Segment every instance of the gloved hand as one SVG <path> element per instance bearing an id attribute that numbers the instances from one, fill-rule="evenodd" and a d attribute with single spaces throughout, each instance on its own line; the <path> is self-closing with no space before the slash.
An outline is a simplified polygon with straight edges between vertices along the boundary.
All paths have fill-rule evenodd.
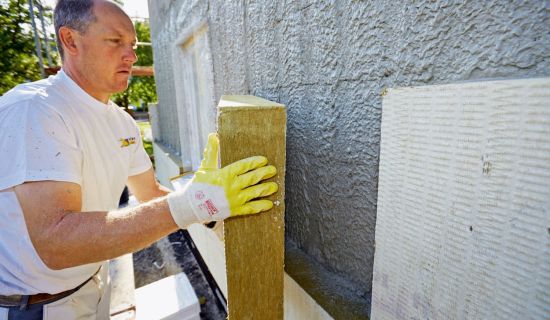
<path id="1" fill-rule="evenodd" d="M 267 165 L 267 158 L 260 156 L 250 157 L 233 163 L 221 169 L 218 168 L 218 157 L 219 141 L 217 135 L 212 133 L 208 138 L 208 142 L 204 152 L 203 159 L 199 168 L 192 180 L 181 190 L 169 194 L 167 198 L 172 216 L 177 225 L 183 229 L 194 223 L 204 223 L 212 221 L 219 221 L 231 216 L 252 214 L 271 209 L 274 204 L 269 200 L 253 200 L 256 198 L 270 195 L 278 190 L 278 185 L 273 182 L 257 183 L 262 180 L 272 177 L 276 174 L 276 167 Z"/>

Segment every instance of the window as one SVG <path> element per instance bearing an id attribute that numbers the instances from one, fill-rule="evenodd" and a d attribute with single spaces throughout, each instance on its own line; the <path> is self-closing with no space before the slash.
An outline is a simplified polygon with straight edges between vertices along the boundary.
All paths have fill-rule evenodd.
<path id="1" fill-rule="evenodd" d="M 210 48 L 208 42 L 208 25 L 203 22 L 194 27 L 176 42 L 176 51 L 174 64 L 176 75 L 176 99 L 178 106 L 178 115 L 180 126 L 180 136 L 182 155 L 182 160 L 185 171 L 198 169 L 202 156 L 202 151 L 206 144 L 208 133 L 215 131 L 216 117 L 216 104 L 213 94 L 213 69 Z"/>

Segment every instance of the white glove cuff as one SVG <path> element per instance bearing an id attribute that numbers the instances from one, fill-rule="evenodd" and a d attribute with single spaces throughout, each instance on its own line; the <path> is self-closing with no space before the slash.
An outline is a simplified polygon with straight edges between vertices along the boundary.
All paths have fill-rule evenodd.
<path id="1" fill-rule="evenodd" d="M 180 228 L 184 229 L 193 223 L 204 223 L 212 221 L 220 221 L 230 216 L 229 205 L 222 187 L 215 186 L 203 183 L 195 183 L 192 181 L 185 185 L 182 189 L 176 192 L 170 193 L 167 197 L 168 204 L 173 218 L 176 223 Z"/>
<path id="2" fill-rule="evenodd" d="M 187 196 L 187 190 L 191 184 L 189 181 L 182 189 L 175 192 L 169 193 L 167 197 L 167 201 L 169 206 L 170 212 L 176 224 L 182 229 L 186 229 L 190 224 L 198 222 L 198 217 L 196 217 Z"/>

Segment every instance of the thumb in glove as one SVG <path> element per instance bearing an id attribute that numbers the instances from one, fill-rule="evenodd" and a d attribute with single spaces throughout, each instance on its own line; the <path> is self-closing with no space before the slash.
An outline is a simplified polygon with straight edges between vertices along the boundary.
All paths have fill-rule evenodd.
<path id="1" fill-rule="evenodd" d="M 183 189 L 168 195 L 168 202 L 172 216 L 180 228 L 185 228 L 194 223 L 203 223 L 213 221 L 219 221 L 231 216 L 253 214 L 268 210 L 273 207 L 272 201 L 258 198 L 274 194 L 278 189 L 277 183 L 272 182 L 257 183 L 263 180 L 273 177 L 276 173 L 276 169 L 273 165 L 266 166 L 267 158 L 260 156 L 251 157 L 237 161 L 223 168 L 218 168 L 219 140 L 217 134 L 210 134 L 201 164 L 194 177 Z"/>

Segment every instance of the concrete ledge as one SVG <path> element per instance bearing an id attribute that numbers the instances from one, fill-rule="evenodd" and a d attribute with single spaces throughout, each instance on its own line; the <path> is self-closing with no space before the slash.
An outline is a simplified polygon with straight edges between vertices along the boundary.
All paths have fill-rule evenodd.
<path id="1" fill-rule="evenodd" d="M 369 289 L 359 293 L 349 281 L 327 270 L 297 247 L 293 242 L 287 239 L 285 247 L 285 271 L 291 277 L 325 310 L 336 319 L 369 319 L 371 294 Z"/>
<path id="2" fill-rule="evenodd" d="M 183 165 L 180 157 L 174 155 L 172 151 L 165 146 L 158 142 L 153 142 L 153 149 L 155 161 L 156 173 L 157 178 L 161 184 L 167 187 L 171 187 L 170 179 L 183 173 Z"/>
<path id="3" fill-rule="evenodd" d="M 214 278 L 225 296 L 227 296 L 227 277 L 225 267 L 224 243 L 217 234 L 217 230 L 210 229 L 200 224 L 194 224 L 188 230 L 196 246 Z M 327 320 L 333 318 L 323 308 L 304 288 L 286 273 L 284 275 L 284 319 L 290 319 L 294 320 L 309 319 Z M 301 263 L 292 265 L 302 265 L 310 268 L 310 264 Z M 341 315 L 353 314 L 355 313 L 334 313 Z M 347 317 L 342 319 L 355 319 Z M 355 317 L 358 319 L 367 319 L 365 318 Z M 348 307 L 349 303 L 343 306 Z M 326 296 L 331 296 L 328 292 Z"/>
<path id="4" fill-rule="evenodd" d="M 137 320 L 144 319 L 142 320 L 160 319 L 167 320 L 171 319 L 188 320 L 200 319 L 199 315 L 201 310 L 198 299 L 187 277 L 184 273 L 179 273 L 144 286 L 136 290 Z"/>

